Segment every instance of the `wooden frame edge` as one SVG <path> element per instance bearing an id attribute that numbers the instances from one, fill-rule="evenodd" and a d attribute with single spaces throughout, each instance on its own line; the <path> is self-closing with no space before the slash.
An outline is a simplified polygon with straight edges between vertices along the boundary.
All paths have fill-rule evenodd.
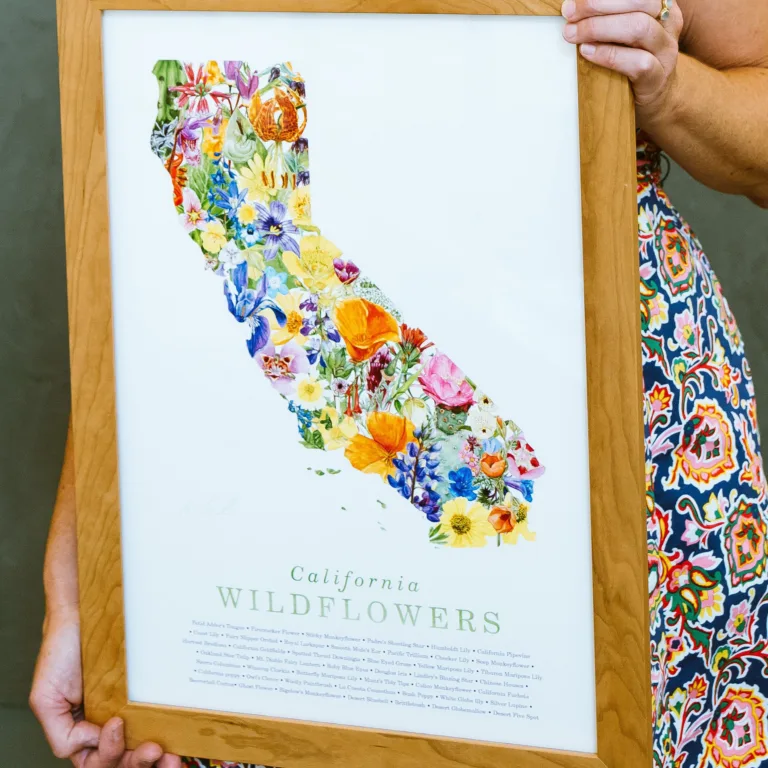
<path id="1" fill-rule="evenodd" d="M 164 746 L 172 750 L 182 746 L 219 745 L 232 754 L 258 749 L 263 764 L 353 767 L 363 751 L 372 766 L 390 765 L 393 751 L 404 768 L 425 765 L 447 768 L 462 764 L 503 768 L 514 751 L 519 768 L 645 768 L 651 756 L 650 684 L 643 492 L 642 411 L 638 306 L 623 298 L 638 293 L 634 154 L 625 148 L 634 129 L 631 94 L 626 80 L 579 60 L 579 85 L 587 346 L 588 360 L 600 359 L 614 345 L 620 345 L 619 369 L 588 378 L 591 475 L 598 754 L 587 755 L 284 720 L 136 704 L 127 700 L 121 562 L 111 302 L 89 302 L 89 297 L 111 295 L 101 48 L 101 11 L 109 9 L 180 10 L 210 9 L 209 0 L 57 0 L 59 41 L 69 309 L 74 443 L 78 500 L 78 532 L 84 675 L 89 718 L 99 723 L 118 713 L 126 718 L 129 744 L 151 725 L 169 736 Z M 557 0 L 367 0 L 367 12 L 559 14 Z M 342 0 L 260 0 L 259 10 L 361 12 L 359 3 Z M 254 10 L 255 0 L 221 0 L 216 10 Z M 602 222 L 613 216 L 621 223 L 616 237 Z M 610 466 L 614 486 L 601 479 L 599 469 Z M 257 744 L 271 738 L 282 748 L 264 750 Z M 326 750 L 320 751 L 316 739 L 320 730 Z"/>
<path id="2" fill-rule="evenodd" d="M 598 755 L 609 768 L 647 768 L 652 754 L 651 703 L 646 538 L 644 506 L 644 465 L 636 191 L 634 100 L 627 79 L 579 59 L 579 90 L 586 327 L 588 372 L 595 660 L 598 725 Z M 615 369 L 599 363 L 606 353 L 619 363 Z M 614 232 L 603 224 L 607 219 L 618 222 Z"/>

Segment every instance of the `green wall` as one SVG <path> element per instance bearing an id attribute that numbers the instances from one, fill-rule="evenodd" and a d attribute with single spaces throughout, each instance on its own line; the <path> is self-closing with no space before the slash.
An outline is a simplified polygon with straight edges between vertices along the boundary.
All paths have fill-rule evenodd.
<path id="1" fill-rule="evenodd" d="M 0 745 L 19 755 L 19 765 L 43 765 L 43 758 L 29 759 L 42 749 L 39 732 L 20 709 L 24 709 L 43 616 L 41 572 L 44 543 L 63 449 L 69 407 L 64 256 L 58 112 L 55 6 L 53 0 L 0 0 L 0 71 L 4 74 L 0 112 L 1 171 L 0 209 Z M 768 427 L 768 214 L 742 199 L 723 196 L 703 188 L 680 170 L 674 167 L 666 188 L 695 228 L 718 272 L 743 331 L 761 403 L 764 432 Z"/>

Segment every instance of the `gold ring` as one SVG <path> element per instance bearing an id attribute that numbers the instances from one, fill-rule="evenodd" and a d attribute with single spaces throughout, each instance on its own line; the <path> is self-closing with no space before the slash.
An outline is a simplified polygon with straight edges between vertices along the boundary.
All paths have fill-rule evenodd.
<path id="1" fill-rule="evenodd" d="M 661 9 L 659 16 L 657 18 L 661 21 L 666 21 L 670 16 L 670 11 L 673 1 L 674 0 L 662 0 Z"/>

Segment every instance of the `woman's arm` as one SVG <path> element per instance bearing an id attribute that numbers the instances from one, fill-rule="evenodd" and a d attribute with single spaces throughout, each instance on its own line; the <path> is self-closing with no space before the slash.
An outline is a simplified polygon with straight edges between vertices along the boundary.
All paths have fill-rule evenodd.
<path id="1" fill-rule="evenodd" d="M 768 208 L 768 4 L 763 0 L 683 0 L 682 11 L 674 1 L 668 21 L 657 19 L 662 0 L 567 0 L 562 9 L 569 22 L 565 32 L 567 40 L 581 45 L 581 53 L 586 59 L 628 75 L 634 86 L 638 123 L 668 154 L 697 179 L 719 191 L 744 195 Z M 684 53 L 678 55 L 678 43 Z"/>
<path id="2" fill-rule="evenodd" d="M 77 574 L 77 556 L 75 502 L 74 469 L 71 434 L 71 429 L 67 436 L 64 458 L 47 544 L 43 575 L 46 604 L 45 624 L 52 622 L 71 622 L 79 625 L 79 604 Z"/>
<path id="3" fill-rule="evenodd" d="M 64 462 L 49 535 L 44 568 L 46 611 L 41 649 L 39 654 L 30 697 L 30 706 L 41 723 L 55 755 L 61 758 L 69 758 L 77 768 L 148 768 L 154 765 L 164 768 L 180 768 L 179 757 L 164 754 L 157 744 L 144 744 L 132 752 L 125 752 L 122 720 L 113 717 L 102 729 L 84 720 L 82 709 L 83 700 L 77 572 L 77 554 L 74 477 L 74 463 L 71 437 L 68 433 Z"/>

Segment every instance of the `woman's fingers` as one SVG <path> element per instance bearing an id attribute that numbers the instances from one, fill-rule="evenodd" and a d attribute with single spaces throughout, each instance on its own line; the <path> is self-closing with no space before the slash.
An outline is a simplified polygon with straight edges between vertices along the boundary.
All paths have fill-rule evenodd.
<path id="1" fill-rule="evenodd" d="M 661 0 L 565 0 L 562 6 L 562 14 L 568 21 L 577 22 L 588 17 L 637 12 L 644 13 L 652 17 L 659 17 L 662 7 Z"/>
<path id="2" fill-rule="evenodd" d="M 666 78 L 666 74 L 659 60 L 653 55 L 644 50 L 624 47 L 615 45 L 586 43 L 580 46 L 581 55 L 589 61 L 627 76 L 635 86 L 642 82 L 642 88 L 635 88 L 636 96 L 638 103 L 642 104 L 644 93 L 652 94 L 662 87 Z"/>
<path id="3" fill-rule="evenodd" d="M 159 745 L 152 743 L 144 743 L 131 752 L 126 754 L 120 768 L 151 768 L 156 765 L 163 755 L 163 750 Z"/>
<path id="4" fill-rule="evenodd" d="M 98 726 L 84 721 L 76 722 L 73 717 L 70 704 L 66 702 L 60 703 L 48 698 L 44 695 L 38 697 L 33 693 L 29 703 L 42 726 L 47 739 L 55 756 L 64 759 L 70 758 L 74 754 L 85 748 L 94 748 L 98 745 L 100 730 Z"/>
<path id="5" fill-rule="evenodd" d="M 658 21 L 647 14 L 639 12 L 633 12 L 618 15 L 596 16 L 584 19 L 576 23 L 570 23 L 566 25 L 563 33 L 566 40 L 573 43 L 613 43 L 636 48 L 641 48 L 653 54 L 658 55 L 675 46 L 675 42 Z"/>
<path id="6" fill-rule="evenodd" d="M 179 756 L 170 754 L 165 754 L 157 764 L 157 768 L 182 768 L 181 758 Z"/>
<path id="7" fill-rule="evenodd" d="M 125 751 L 123 721 L 119 718 L 113 718 L 106 723 L 102 729 L 97 749 L 91 751 L 85 754 L 78 768 L 118 768 Z"/>

